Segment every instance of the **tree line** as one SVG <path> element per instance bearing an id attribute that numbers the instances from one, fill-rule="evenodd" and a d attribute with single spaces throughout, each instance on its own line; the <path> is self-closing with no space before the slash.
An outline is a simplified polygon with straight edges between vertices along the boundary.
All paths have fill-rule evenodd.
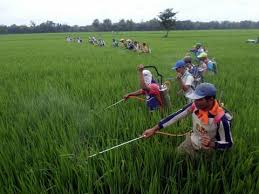
<path id="1" fill-rule="evenodd" d="M 114 23 L 109 19 L 104 19 L 103 21 L 99 21 L 99 19 L 94 20 L 91 25 L 81 26 L 76 25 L 70 26 L 66 24 L 55 23 L 52 21 L 47 21 L 40 24 L 36 26 L 35 22 L 31 21 L 29 26 L 25 25 L 15 25 L 15 24 L 8 26 L 4 25 L 0 25 L 0 34 L 26 33 L 38 33 L 61 32 L 96 32 L 100 31 L 104 32 L 109 31 L 158 31 L 165 29 L 160 20 L 156 18 L 154 18 L 148 21 L 144 21 L 137 23 L 131 20 L 122 19 L 118 22 Z M 182 21 L 175 21 L 174 25 L 172 26 L 171 30 L 196 30 L 219 29 L 259 29 L 259 21 L 256 22 L 247 20 L 238 22 L 224 21 L 221 22 L 217 21 L 203 22 L 187 20 Z"/>

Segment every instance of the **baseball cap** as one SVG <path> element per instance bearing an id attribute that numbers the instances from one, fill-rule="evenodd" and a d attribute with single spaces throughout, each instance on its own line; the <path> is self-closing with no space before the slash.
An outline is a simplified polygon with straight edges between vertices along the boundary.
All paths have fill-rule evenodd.
<path id="1" fill-rule="evenodd" d="M 186 65 L 184 61 L 185 60 L 179 60 L 175 63 L 174 67 L 171 68 L 174 70 L 178 68 L 184 67 Z"/>
<path id="2" fill-rule="evenodd" d="M 203 52 L 201 53 L 196 57 L 199 58 L 207 58 L 207 53 Z"/>
<path id="3" fill-rule="evenodd" d="M 152 73 L 148 70 L 144 70 L 142 71 L 143 75 L 145 84 L 149 85 L 150 83 L 151 85 L 152 79 Z"/>
<path id="4" fill-rule="evenodd" d="M 216 96 L 216 89 L 214 85 L 209 83 L 202 83 L 196 87 L 195 91 L 188 95 L 186 97 L 194 100 L 203 98 L 209 96 Z"/>

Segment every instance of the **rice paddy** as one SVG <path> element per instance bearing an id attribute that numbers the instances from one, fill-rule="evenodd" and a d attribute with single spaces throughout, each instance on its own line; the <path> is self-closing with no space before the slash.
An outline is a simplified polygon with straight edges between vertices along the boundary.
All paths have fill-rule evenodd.
<path id="1" fill-rule="evenodd" d="M 70 34 L 75 37 L 80 36 L 83 40 L 82 44 L 65 42 L 65 33 L 47 34 L 0 35 L 0 189 L 0 193 L 130 193 L 244 193 L 259 193 L 259 130 L 258 125 L 259 111 L 259 53 L 259 44 L 245 44 L 246 39 L 258 36 L 259 30 L 213 30 L 209 31 L 175 31 L 170 33 L 168 38 L 162 38 L 165 32 L 121 32 L 117 34 L 107 33 L 95 33 L 106 41 L 106 47 L 96 47 L 87 43 L 89 33 Z M 153 126 L 162 118 L 159 113 L 150 115 L 144 103 L 134 99 L 120 103 L 106 110 L 104 108 L 122 99 L 125 94 L 139 88 L 137 69 L 137 64 L 155 65 L 165 78 L 175 77 L 175 72 L 170 69 L 177 59 L 183 58 L 188 51 L 196 42 L 202 42 L 207 47 L 210 57 L 217 61 L 219 73 L 215 76 L 205 76 L 206 81 L 213 83 L 223 95 L 221 99 L 234 116 L 232 131 L 235 145 L 228 152 L 215 152 L 209 157 L 201 153 L 199 159 L 193 161 L 178 154 L 176 148 L 184 139 L 180 137 L 170 137 L 158 135 L 146 140 L 141 139 L 91 158 L 88 157 L 108 148 L 138 137 L 146 129 Z M 152 54 L 140 54 L 120 48 L 112 48 L 111 39 L 129 38 L 147 42 L 152 50 Z M 172 103 L 171 113 L 177 110 L 185 104 L 184 98 L 175 94 L 179 86 L 173 82 L 170 91 Z M 191 120 L 187 119 L 165 129 L 164 132 L 183 133 L 191 127 Z"/>

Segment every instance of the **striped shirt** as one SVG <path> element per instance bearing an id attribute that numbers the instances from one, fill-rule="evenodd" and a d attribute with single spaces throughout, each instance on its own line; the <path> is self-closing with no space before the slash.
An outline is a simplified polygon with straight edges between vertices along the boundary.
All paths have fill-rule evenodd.
<path id="1" fill-rule="evenodd" d="M 226 113 L 221 115 L 212 115 L 209 111 L 208 114 L 208 124 L 206 124 L 202 123 L 199 119 L 196 114 L 199 110 L 196 108 L 194 103 L 190 103 L 178 111 L 170 115 L 164 119 L 160 121 L 158 125 L 159 125 L 160 129 L 164 128 L 187 116 L 187 115 L 192 114 L 193 128 L 192 127 L 191 137 L 191 141 L 194 148 L 198 150 L 202 148 L 201 143 L 201 134 L 206 133 L 215 143 L 215 149 L 224 150 L 229 148 L 232 146 L 233 142 L 230 125 L 230 122 L 227 114 Z"/>

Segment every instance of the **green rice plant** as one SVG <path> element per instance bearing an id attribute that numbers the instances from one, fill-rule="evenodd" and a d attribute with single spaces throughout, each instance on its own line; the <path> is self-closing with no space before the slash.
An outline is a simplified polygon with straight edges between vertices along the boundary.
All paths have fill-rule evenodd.
<path id="1" fill-rule="evenodd" d="M 65 42 L 66 33 L 44 34 L 0 35 L 0 141 L 0 193 L 150 193 L 259 193 L 259 187 L 259 150 L 258 139 L 259 133 L 257 123 L 259 117 L 258 104 L 259 99 L 258 90 L 259 66 L 258 45 L 245 44 L 245 39 L 258 36 L 258 30 L 213 30 L 209 31 L 174 31 L 168 39 L 161 38 L 163 32 L 125 32 L 114 35 L 110 33 L 99 33 L 109 45 L 103 48 L 95 47 L 85 42 L 81 44 Z M 141 139 L 92 158 L 88 156 L 140 136 L 144 130 L 153 126 L 163 117 L 160 113 L 149 114 L 144 103 L 131 99 L 106 110 L 106 107 L 122 99 L 124 94 L 139 89 L 137 64 L 156 65 L 165 78 L 177 75 L 170 69 L 177 59 L 181 59 L 196 42 L 202 42 L 209 49 L 209 57 L 216 59 L 219 71 L 217 76 L 207 75 L 204 80 L 215 84 L 218 89 L 218 94 L 223 91 L 222 101 L 234 116 L 232 131 L 235 144 L 231 150 L 224 152 L 216 152 L 209 156 L 202 154 L 194 161 L 177 153 L 176 147 L 183 141 L 185 137 L 170 137 L 158 135 L 147 140 Z M 148 42 L 153 52 L 147 55 L 135 53 L 121 48 L 112 48 L 111 42 L 112 37 L 118 38 L 129 38 Z M 179 85 L 173 81 L 169 92 L 173 103 L 170 113 L 179 110 L 186 102 L 184 98 L 176 95 Z M 168 133 L 182 133 L 191 128 L 191 118 L 164 129 Z M 86 40 L 91 33 L 75 33 L 70 36 L 79 36 Z"/>

